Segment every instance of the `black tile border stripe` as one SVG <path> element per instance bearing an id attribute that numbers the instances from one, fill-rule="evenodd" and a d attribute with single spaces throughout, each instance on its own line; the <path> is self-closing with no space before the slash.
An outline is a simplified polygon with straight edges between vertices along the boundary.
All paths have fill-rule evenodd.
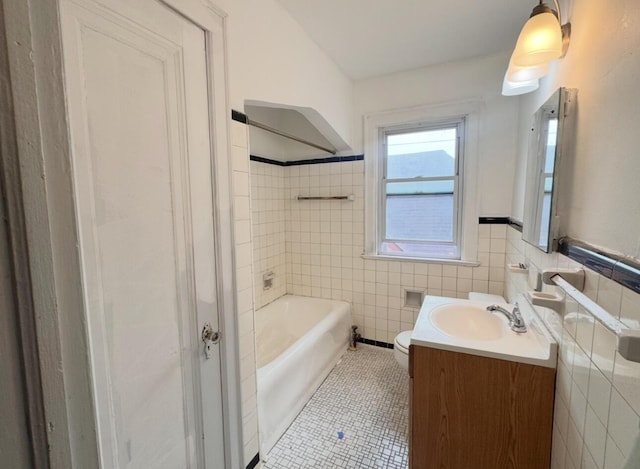
<path id="1" fill-rule="evenodd" d="M 286 166 L 292 166 L 314 164 L 318 164 L 340 162 L 345 162 L 360 161 L 364 160 L 364 155 L 350 155 L 346 156 L 335 156 L 323 158 L 305 160 L 301 160 L 291 161 L 286 162 Z"/>
<path id="2" fill-rule="evenodd" d="M 231 115 L 232 120 L 245 124 L 247 124 L 248 120 L 248 119 L 247 115 L 238 111 L 234 110 L 232 110 Z"/>
<path id="3" fill-rule="evenodd" d="M 519 221 L 510 217 L 479 217 L 479 224 L 506 224 L 513 227 L 515 229 L 520 232 L 522 232 L 523 226 L 522 222 Z"/>
<path id="4" fill-rule="evenodd" d="M 246 467 L 246 469 L 253 469 L 257 466 L 260 461 L 260 456 L 258 452 L 249 463 Z"/>
<path id="5" fill-rule="evenodd" d="M 629 289 L 640 294 L 640 265 L 637 261 L 625 258 L 621 256 L 605 252 L 584 242 L 567 237 L 559 239 L 559 244 L 558 251 L 562 254 Z"/>
<path id="6" fill-rule="evenodd" d="M 364 338 L 360 338 L 358 342 L 383 348 L 392 349 L 394 348 L 393 344 L 388 343 L 386 342 L 374 340 Z"/>
<path id="7" fill-rule="evenodd" d="M 509 217 L 508 221 L 508 225 L 512 227 L 518 231 L 522 233 L 523 229 L 523 224 L 522 222 L 517 220 L 510 217 Z"/>
<path id="8" fill-rule="evenodd" d="M 250 160 L 253 161 L 280 166 L 295 166 L 317 164 L 358 161 L 364 160 L 364 155 L 335 156 L 324 158 L 302 160 L 286 161 L 279 161 L 255 155 L 250 155 Z"/>
<path id="9" fill-rule="evenodd" d="M 622 261 L 619 261 L 615 264 L 611 279 L 637 293 L 640 293 L 640 266 L 632 266 Z"/>
<path id="10" fill-rule="evenodd" d="M 250 155 L 250 161 L 254 161 L 258 162 L 280 166 L 287 166 L 285 162 L 274 160 L 267 158 L 262 157 L 253 155 Z"/>
<path id="11" fill-rule="evenodd" d="M 559 246 L 559 252 L 568 257 L 584 265 L 594 271 L 608 278 L 612 277 L 613 271 L 617 260 L 603 255 L 592 249 L 587 248 L 581 245 L 574 244 L 567 240 L 563 240 Z"/>
<path id="12" fill-rule="evenodd" d="M 509 218 L 507 217 L 480 217 L 479 220 L 479 224 L 508 224 L 509 222 Z"/>

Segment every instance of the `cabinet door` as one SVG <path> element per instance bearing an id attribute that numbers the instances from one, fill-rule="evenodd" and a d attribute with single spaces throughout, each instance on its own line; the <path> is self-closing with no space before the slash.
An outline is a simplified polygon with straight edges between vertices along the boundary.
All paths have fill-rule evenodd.
<path id="1" fill-rule="evenodd" d="M 548 469 L 550 461 L 555 374 L 554 369 L 422 347 L 414 347 L 411 409 L 410 469 Z"/>

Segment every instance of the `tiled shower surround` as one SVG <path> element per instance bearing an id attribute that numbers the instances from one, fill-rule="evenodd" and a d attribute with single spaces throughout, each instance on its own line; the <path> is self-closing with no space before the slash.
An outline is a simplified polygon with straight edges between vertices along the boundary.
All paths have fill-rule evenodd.
<path id="1" fill-rule="evenodd" d="M 286 293 L 286 258 L 285 254 L 286 228 L 285 196 L 286 192 L 285 167 L 252 161 L 250 165 L 251 169 L 251 192 L 254 276 L 256 309 L 268 304 Z M 273 283 L 270 289 L 263 289 L 263 274 L 274 273 Z"/>
<path id="2" fill-rule="evenodd" d="M 563 315 L 546 308 L 535 307 L 560 345 L 557 375 L 552 458 L 552 469 L 620 469 L 630 467 L 624 465 L 640 432 L 640 364 L 628 362 L 616 352 L 616 337 L 593 320 L 589 313 L 567 296 Z M 508 227 L 507 262 L 512 263 L 524 262 L 529 268 L 529 274 L 506 272 L 506 296 L 509 301 L 520 300 L 521 307 L 532 307 L 521 295 L 534 285 L 537 272 L 551 267 L 585 268 L 562 254 L 545 254 L 522 241 L 520 232 Z M 640 295 L 585 267 L 587 273 L 584 294 L 631 328 L 640 328 Z M 556 287 L 544 285 L 544 291 L 563 293 Z"/>
<path id="3" fill-rule="evenodd" d="M 240 346 L 241 410 L 242 414 L 243 456 L 245 463 L 251 461 L 258 452 L 258 433 L 257 414 L 254 324 L 253 317 L 254 313 L 252 259 L 251 219 L 248 153 L 248 136 L 247 127 L 243 124 L 233 121 L 231 127 L 231 143 L 234 199 L 234 213 L 236 285 L 236 303 L 238 322 L 238 339 Z"/>
<path id="4" fill-rule="evenodd" d="M 353 304 L 353 319 L 364 338 L 391 343 L 398 332 L 413 328 L 419 308 L 404 306 L 405 290 L 420 291 L 429 294 L 466 298 L 470 291 L 503 294 L 506 239 L 506 225 L 479 225 L 479 267 L 470 267 L 433 263 L 363 259 L 364 235 L 364 162 L 358 161 L 288 166 L 251 161 L 254 268 L 256 309 L 285 293 L 348 301 Z M 355 201 L 297 201 L 297 195 L 326 196 L 355 195 Z M 262 276 L 268 272 L 276 273 L 272 290 L 261 290 Z"/>

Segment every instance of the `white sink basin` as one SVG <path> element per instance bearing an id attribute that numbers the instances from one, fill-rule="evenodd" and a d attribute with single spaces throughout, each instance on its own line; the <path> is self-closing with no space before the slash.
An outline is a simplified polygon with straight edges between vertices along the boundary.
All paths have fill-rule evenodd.
<path id="1" fill-rule="evenodd" d="M 504 315 L 487 311 L 488 302 L 432 296 L 426 296 L 411 337 L 411 344 L 462 353 L 555 368 L 557 361 L 557 343 L 537 317 L 535 313 L 524 298 L 520 299 L 521 312 L 528 330 L 526 333 L 517 333 L 511 330 Z M 512 312 L 514 306 L 507 304 L 499 305 Z"/>
<path id="2" fill-rule="evenodd" d="M 450 336 L 466 339 L 489 341 L 497 340 L 503 337 L 509 330 L 501 316 L 491 313 L 484 308 L 473 305 L 455 304 L 446 304 L 435 308 L 431 311 L 430 320 L 434 326 Z"/>

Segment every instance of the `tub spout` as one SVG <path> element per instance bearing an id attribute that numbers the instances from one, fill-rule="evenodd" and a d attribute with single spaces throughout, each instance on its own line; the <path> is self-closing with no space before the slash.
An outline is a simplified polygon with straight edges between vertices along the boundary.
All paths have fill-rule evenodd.
<path id="1" fill-rule="evenodd" d="M 357 332 L 358 326 L 356 325 L 352 325 L 351 328 L 352 329 L 349 344 L 349 350 L 353 351 L 357 350 L 356 349 L 357 342 L 361 339 L 361 334 Z"/>

